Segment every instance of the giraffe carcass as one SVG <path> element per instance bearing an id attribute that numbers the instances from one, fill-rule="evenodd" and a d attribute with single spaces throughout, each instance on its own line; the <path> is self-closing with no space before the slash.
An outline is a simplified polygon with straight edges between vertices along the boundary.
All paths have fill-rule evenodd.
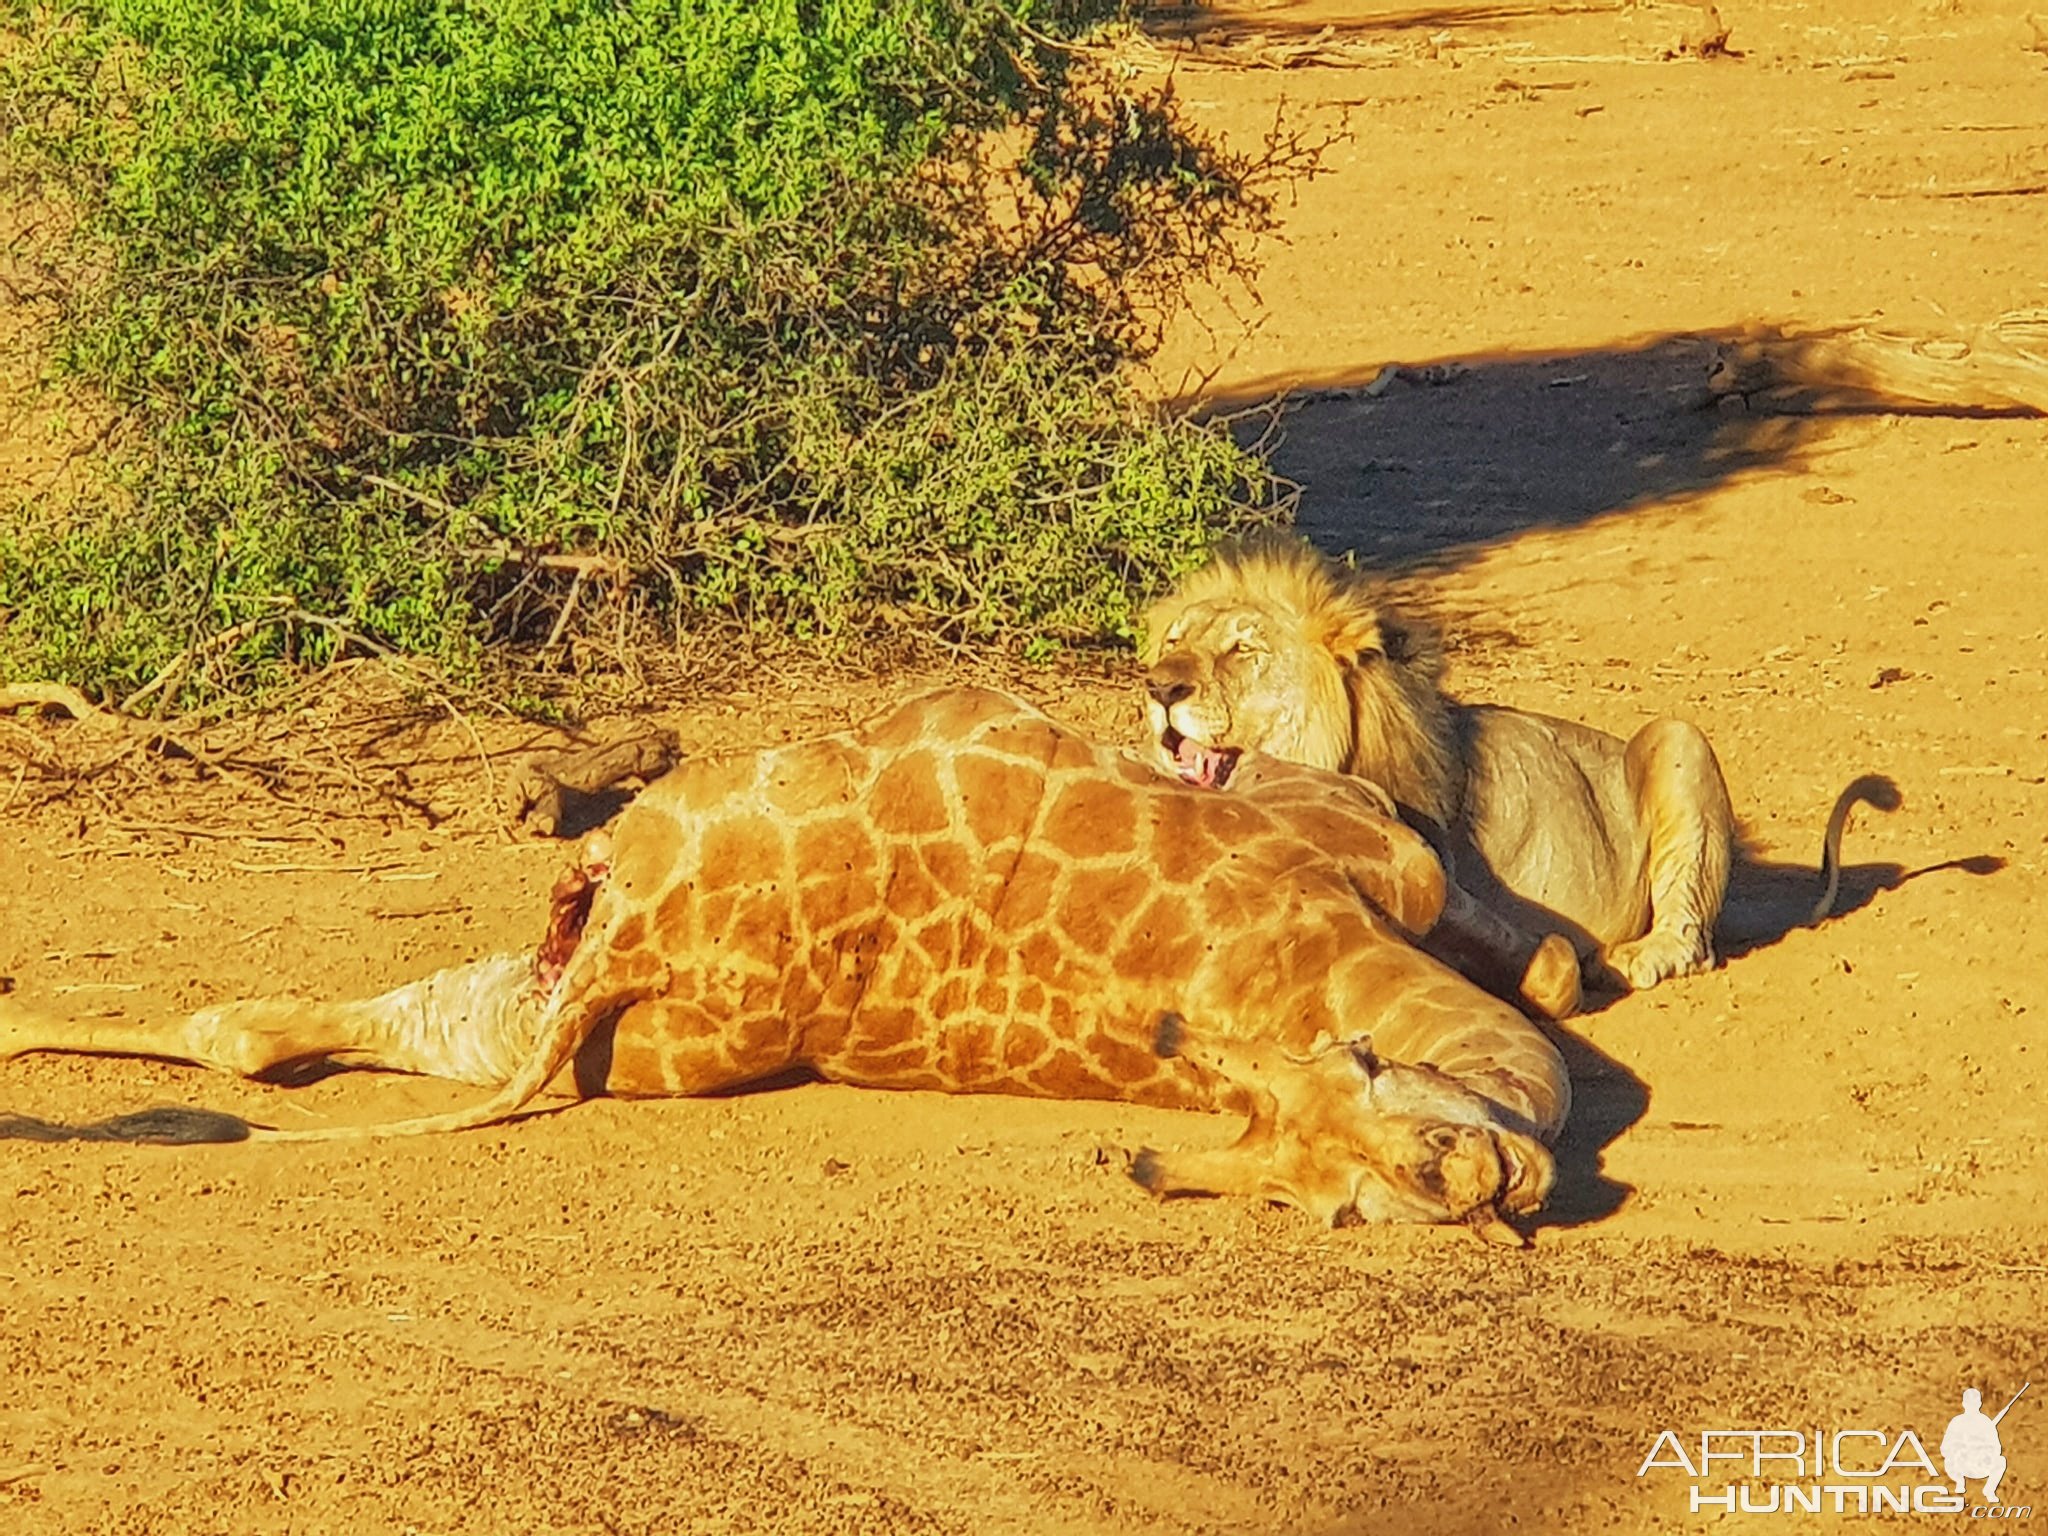
<path id="1" fill-rule="evenodd" d="M 258 1000 L 215 1007 L 173 1024 L 63 1023 L 17 1011 L 0 1019 L 0 1051 L 63 1049 L 173 1056 L 251 1074 L 311 1058 L 448 1076 L 498 1089 L 472 1109 L 388 1125 L 251 1132 L 278 1141 L 457 1131 L 515 1114 L 560 1077 L 584 1093 L 699 1094 L 804 1066 L 829 1079 L 866 1086 L 1099 1098 L 1251 1114 L 1252 1130 L 1228 1153 L 1141 1156 L 1133 1171 L 1148 1188 L 1262 1194 L 1340 1220 L 1467 1220 L 1503 1236 L 1498 1216 L 1542 1203 L 1570 1091 L 1558 1053 L 1530 1021 L 1416 947 L 1459 902 L 1436 860 L 1368 785 L 1267 759 L 1246 759 L 1218 794 L 1075 735 L 1019 701 L 981 690 L 952 690 L 915 699 L 858 730 L 767 751 L 690 760 L 651 786 L 607 833 L 592 834 L 556 890 L 539 950 L 460 966 L 362 1003 Z"/>

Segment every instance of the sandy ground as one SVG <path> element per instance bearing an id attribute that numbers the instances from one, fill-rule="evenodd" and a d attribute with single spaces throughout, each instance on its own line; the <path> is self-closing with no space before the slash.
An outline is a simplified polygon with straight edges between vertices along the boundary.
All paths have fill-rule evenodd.
<path id="1" fill-rule="evenodd" d="M 1689 1477 L 1702 1430 L 1915 1431 L 1931 1454 L 1968 1385 L 1993 1408 L 2036 1379 L 2003 1424 L 2009 1505 L 2048 1507 L 2048 1250 L 2041 1155 L 2048 1081 L 2048 713 L 2042 544 L 2048 421 L 1865 403 L 1696 409 L 1714 338 L 1759 320 L 1937 330 L 2048 300 L 2048 58 L 2015 0 L 1722 5 L 1736 57 L 1688 57 L 1701 13 L 1661 5 L 1384 9 L 1319 0 L 1203 14 L 1177 85 L 1199 120 L 1247 144 L 1274 120 L 1347 134 L 1290 206 L 1258 291 L 1177 336 L 1161 388 L 1236 401 L 1301 389 L 1279 462 L 1303 485 L 1302 522 L 1327 547 L 1416 562 L 1456 623 L 1459 689 L 1625 731 L 1664 711 L 1705 727 L 1764 852 L 1810 862 L 1831 797 L 1859 772 L 1893 774 L 1906 806 L 1856 823 L 1843 915 L 1572 1023 L 1579 1101 L 1558 1205 L 1522 1255 L 1443 1230 L 1320 1232 L 1288 1210 L 1144 1199 L 1119 1173 L 1118 1148 L 1221 1142 L 1227 1124 L 1112 1107 L 875 1094 L 815 1085 L 719 1101 L 593 1104 L 463 1138 L 371 1147 L 166 1150 L 0 1143 L 0 1524 L 19 1532 L 1420 1532 L 1691 1529 L 1771 1518 L 1690 1506 L 1692 1492 L 1853 1481 L 1739 1457 Z M 70 728 L 0 726 L 0 968 L 24 998 L 90 1012 L 161 1012 L 258 990 L 359 991 L 532 936 L 561 850 L 498 837 L 481 811 L 397 828 L 257 806 L 224 786 L 30 803 L 7 786 Z M 350 1074 L 287 1091 L 144 1062 L 41 1057 L 5 1066 L 6 1109 L 78 1118 L 159 1102 L 203 1102 L 287 1125 L 456 1105 L 459 1088 Z M 676 720 L 697 745 L 767 742 L 843 721 L 890 691 L 840 688 L 677 700 Z M 1108 734 L 1130 731 L 1133 687 L 1040 681 L 1055 711 Z M 476 785 L 463 735 L 394 732 L 381 751 Z M 1953 1526 L 1982 1500 L 1957 1513 L 1814 1516 L 1842 1529 Z M 1895 1450 L 1886 1488 L 1938 1482 Z M 1418 370 L 1373 396 L 1358 391 L 1390 362 Z M 17 475 L 49 462 L 32 443 L 7 457 Z M 1852 1439 L 1851 1472 L 1886 1459 Z"/>

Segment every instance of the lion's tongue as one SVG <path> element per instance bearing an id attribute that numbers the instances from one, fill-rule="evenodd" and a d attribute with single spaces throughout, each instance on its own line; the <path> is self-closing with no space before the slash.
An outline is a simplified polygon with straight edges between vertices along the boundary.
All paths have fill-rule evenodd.
<path id="1" fill-rule="evenodd" d="M 1226 757 L 1224 753 L 1182 736 L 1176 750 L 1177 770 L 1184 781 L 1197 787 L 1210 788 L 1217 787 Z"/>

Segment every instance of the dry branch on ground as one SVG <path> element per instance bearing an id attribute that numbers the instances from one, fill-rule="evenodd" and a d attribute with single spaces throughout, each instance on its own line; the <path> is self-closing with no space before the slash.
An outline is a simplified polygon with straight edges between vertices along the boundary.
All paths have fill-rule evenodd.
<path id="1" fill-rule="evenodd" d="M 1707 386 L 1713 398 L 1750 398 L 1782 390 L 1854 390 L 1895 403 L 1996 411 L 2023 409 L 2048 415 L 2048 308 L 2011 311 L 1986 324 L 1959 328 L 1946 335 L 1914 335 L 1861 326 L 1809 332 L 1763 326 L 1722 346 Z"/>

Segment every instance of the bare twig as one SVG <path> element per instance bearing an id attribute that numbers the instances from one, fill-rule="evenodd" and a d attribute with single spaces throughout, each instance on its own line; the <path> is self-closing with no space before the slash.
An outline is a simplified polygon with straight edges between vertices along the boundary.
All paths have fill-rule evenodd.
<path id="1" fill-rule="evenodd" d="M 321 836 L 309 833 L 270 832 L 253 839 L 245 828 L 209 828 L 190 824 L 109 815 L 107 824 L 119 830 L 135 833 L 168 835 L 189 839 L 239 840 L 243 841 L 312 843 L 324 840 Z"/>
<path id="2" fill-rule="evenodd" d="M 160 691 L 165 695 L 155 713 L 160 714 L 162 705 L 171 699 L 194 663 L 202 656 L 234 645 L 274 621 L 267 616 L 231 626 L 186 648 L 154 676 L 119 704 L 120 713 L 132 714 L 139 703 Z"/>
<path id="3" fill-rule="evenodd" d="M 133 745 L 165 750 L 197 762 L 225 777 L 236 778 L 245 770 L 261 775 L 262 770 L 232 762 L 151 721 L 142 721 L 92 704 L 79 691 L 67 685 L 37 682 L 0 687 L 0 709 L 33 706 L 61 709 L 80 722 L 115 729 L 125 734 Z"/>
<path id="4" fill-rule="evenodd" d="M 386 861 L 370 863 L 283 863 L 263 864 L 229 861 L 228 867 L 238 872 L 257 874 L 303 873 L 333 874 L 344 873 L 375 874 L 403 867 L 402 861 Z M 419 873 L 418 878 L 434 878 L 439 874 L 436 870 Z"/>
<path id="5" fill-rule="evenodd" d="M 467 714 L 458 709 L 452 701 L 443 696 L 440 701 L 448 715 L 463 729 L 468 736 L 483 770 L 486 784 L 486 793 L 491 803 L 498 804 L 498 792 L 491 757 L 473 723 Z"/>
<path id="6" fill-rule="evenodd" d="M 619 581 L 630 579 L 631 569 L 627 562 L 615 556 L 600 554 L 529 553 L 508 548 L 473 547 L 459 551 L 465 558 L 541 569 L 570 571 L 579 576 L 592 575 L 607 576 Z"/>
<path id="7" fill-rule="evenodd" d="M 588 572 L 584 569 L 576 569 L 559 613 L 541 650 L 543 661 L 554 653 L 574 614 L 581 591 Z"/>
<path id="8" fill-rule="evenodd" d="M 1708 381 L 1709 396 L 1744 398 L 1783 387 L 1854 390 L 1896 401 L 1977 410 L 2028 410 L 2048 415 L 2048 308 L 2012 311 L 1987 324 L 1959 329 L 1946 336 L 1883 332 L 1865 326 L 1810 332 L 1762 327 L 1722 347 Z"/>

